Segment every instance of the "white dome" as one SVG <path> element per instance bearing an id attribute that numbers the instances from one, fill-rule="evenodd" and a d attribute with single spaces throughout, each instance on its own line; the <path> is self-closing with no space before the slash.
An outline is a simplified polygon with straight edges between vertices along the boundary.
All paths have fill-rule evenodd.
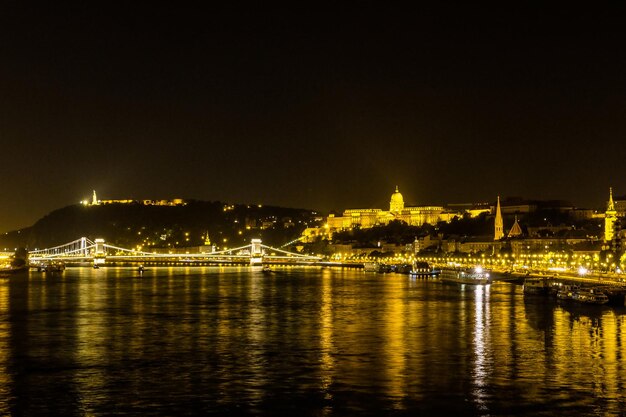
<path id="1" fill-rule="evenodd" d="M 398 187 L 396 185 L 396 191 L 392 194 L 391 199 L 391 204 L 402 204 L 404 203 L 402 194 L 398 191 Z"/>
<path id="2" fill-rule="evenodd" d="M 402 194 L 399 191 L 397 185 L 394 193 L 392 194 L 390 202 L 390 211 L 393 212 L 398 212 L 403 210 L 404 208 L 404 202 Z"/>

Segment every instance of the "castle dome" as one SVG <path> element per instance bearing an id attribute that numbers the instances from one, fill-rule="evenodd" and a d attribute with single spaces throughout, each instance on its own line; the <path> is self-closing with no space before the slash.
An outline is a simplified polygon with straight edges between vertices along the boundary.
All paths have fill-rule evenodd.
<path id="1" fill-rule="evenodd" d="M 399 191 L 397 185 L 396 188 L 395 192 L 391 195 L 390 206 L 390 211 L 393 212 L 398 212 L 403 210 L 404 208 L 404 202 L 402 194 Z"/>

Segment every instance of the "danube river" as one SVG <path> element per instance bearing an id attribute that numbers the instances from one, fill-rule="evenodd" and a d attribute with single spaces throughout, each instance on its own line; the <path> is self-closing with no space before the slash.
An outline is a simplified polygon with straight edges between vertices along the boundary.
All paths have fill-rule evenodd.
<path id="1" fill-rule="evenodd" d="M 504 283 L 475 288 L 411 279 L 408 275 L 367 273 L 354 269 L 278 268 L 270 275 L 244 268 L 150 268 L 141 276 L 131 268 L 68 268 L 61 276 L 37 273 L 0 280 L 0 415 L 258 415 L 335 416 L 384 415 L 457 416 L 626 416 L 626 313 L 623 308 L 560 305 L 546 298 L 525 299 L 520 286 Z"/>

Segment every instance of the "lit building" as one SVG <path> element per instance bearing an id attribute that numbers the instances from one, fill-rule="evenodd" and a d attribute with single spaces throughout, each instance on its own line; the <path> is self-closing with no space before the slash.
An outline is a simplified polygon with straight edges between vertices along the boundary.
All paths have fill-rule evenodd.
<path id="1" fill-rule="evenodd" d="M 622 196 L 614 199 L 615 210 L 617 211 L 617 216 L 620 217 L 626 217 L 626 196 Z"/>
<path id="2" fill-rule="evenodd" d="M 510 238 L 522 236 L 523 232 L 518 222 L 518 219 L 516 215 L 515 217 L 515 221 L 508 234 L 507 237 Z"/>
<path id="3" fill-rule="evenodd" d="M 328 228 L 331 233 L 338 230 L 350 229 L 355 227 L 366 228 L 370 228 L 377 225 L 385 225 L 394 220 L 402 221 L 413 226 L 420 226 L 426 223 L 435 225 L 438 221 L 442 221 L 443 207 L 439 206 L 425 206 L 405 207 L 403 196 L 396 187 L 395 191 L 391 196 L 388 212 L 380 209 L 349 209 L 344 211 L 342 216 L 338 216 L 330 215 L 327 220 Z"/>
<path id="4" fill-rule="evenodd" d="M 609 200 L 607 204 L 607 209 L 605 213 L 605 219 L 604 242 L 603 249 L 609 249 L 616 253 L 622 253 L 624 250 L 624 244 L 626 236 L 626 232 L 623 228 L 622 220 L 626 216 L 623 205 L 618 205 L 618 203 L 624 203 L 623 199 L 616 200 L 615 202 L 613 197 L 612 188 L 610 188 Z"/>
<path id="5" fill-rule="evenodd" d="M 610 197 L 607 205 L 607 209 L 605 213 L 605 229 L 604 238 L 605 242 L 610 242 L 614 239 L 615 235 L 615 230 L 617 218 L 617 213 L 613 199 L 612 188 L 610 188 Z"/>
<path id="6" fill-rule="evenodd" d="M 137 204 L 146 205 L 169 206 L 177 206 L 186 205 L 187 203 L 184 199 L 161 200 L 136 200 L 130 199 L 102 200 L 97 200 L 96 190 L 93 190 L 92 201 L 85 200 L 80 203 L 87 206 L 92 205 L 123 204 Z"/>
<path id="7" fill-rule="evenodd" d="M 444 212 L 440 213 L 439 217 L 440 221 L 451 222 L 455 217 L 460 218 L 469 216 L 471 218 L 476 218 L 484 214 L 490 215 L 494 210 L 493 204 L 481 202 L 482 203 L 450 203 L 446 204 Z"/>

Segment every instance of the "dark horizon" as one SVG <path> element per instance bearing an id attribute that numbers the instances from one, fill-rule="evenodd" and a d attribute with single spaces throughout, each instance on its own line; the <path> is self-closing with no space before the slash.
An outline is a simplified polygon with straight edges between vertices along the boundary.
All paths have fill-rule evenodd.
<path id="1" fill-rule="evenodd" d="M 616 196 L 626 194 L 626 178 L 619 162 L 625 160 L 626 60 L 623 8 L 551 10 L 547 8 L 424 8 L 416 12 L 363 7 L 347 10 L 232 10 L 157 6 L 88 4 L 32 7 L 15 2 L 0 4 L 0 58 L 0 137 L 2 141 L 0 232 L 27 227 L 50 211 L 90 197 L 94 188 L 102 199 L 155 199 L 180 198 L 305 208 L 324 211 L 387 206 L 396 184 L 409 204 L 420 205 L 495 201 L 497 195 L 543 200 L 567 200 L 580 207 L 603 208 L 611 186 Z"/>

